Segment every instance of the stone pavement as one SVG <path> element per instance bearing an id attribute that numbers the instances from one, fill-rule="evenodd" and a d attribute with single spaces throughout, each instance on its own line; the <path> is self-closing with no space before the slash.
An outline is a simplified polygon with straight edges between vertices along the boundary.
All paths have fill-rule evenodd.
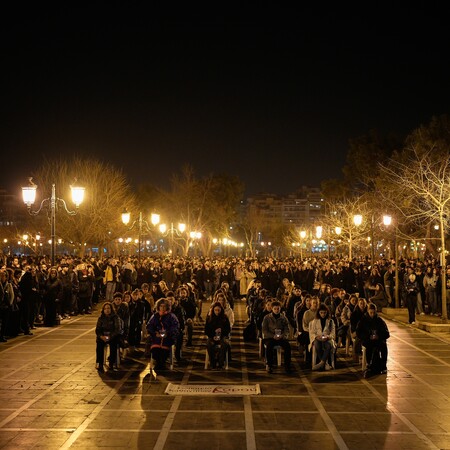
<path id="1" fill-rule="evenodd" d="M 202 325 L 196 325 L 195 347 L 184 351 L 189 364 L 158 375 L 156 381 L 149 379 L 148 362 L 140 351 L 124 361 L 119 372 L 109 372 L 99 375 L 95 369 L 95 315 L 78 317 L 63 321 L 60 327 L 37 329 L 34 336 L 21 336 L 0 345 L 0 449 L 110 449 L 277 449 L 409 449 L 450 449 L 450 345 L 443 337 L 402 323 L 397 320 L 387 322 L 390 329 L 388 373 L 364 380 L 359 366 L 340 349 L 335 370 L 328 372 L 312 372 L 293 347 L 295 373 L 287 376 L 280 368 L 272 375 L 267 374 L 259 357 L 257 343 L 244 343 L 241 338 L 245 320 L 243 304 L 237 304 L 236 309 L 237 321 L 232 338 L 233 358 L 227 371 L 204 370 L 205 342 L 201 335 Z M 164 393 L 169 382 L 187 386 L 245 384 L 260 384 L 261 395 L 249 396 L 230 395 L 170 396 Z"/>

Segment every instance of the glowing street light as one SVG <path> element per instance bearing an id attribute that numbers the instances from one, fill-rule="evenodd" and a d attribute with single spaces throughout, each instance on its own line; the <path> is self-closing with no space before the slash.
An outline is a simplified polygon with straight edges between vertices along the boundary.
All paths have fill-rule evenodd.
<path id="1" fill-rule="evenodd" d="M 166 235 L 170 234 L 171 247 L 169 251 L 169 253 L 173 254 L 174 240 L 174 234 L 175 234 L 179 237 L 183 236 L 182 235 L 186 230 L 186 224 L 182 223 L 178 223 L 178 226 L 175 228 L 173 223 L 171 223 L 169 230 L 167 226 L 167 225 L 163 223 L 159 225 L 159 230 L 162 235 Z M 155 214 L 158 218 L 159 220 L 159 215 Z M 155 216 L 155 220 L 157 219 Z"/>
<path id="2" fill-rule="evenodd" d="M 138 246 L 138 261 L 141 262 L 141 243 L 144 226 L 149 233 L 151 231 L 149 226 L 147 222 L 143 218 L 142 212 L 139 212 L 139 216 L 127 230 L 131 231 L 137 223 L 138 227 L 138 239 L 134 241 Z M 122 222 L 124 225 L 128 225 L 131 219 L 131 214 L 125 209 L 121 215 Z"/>
<path id="3" fill-rule="evenodd" d="M 386 226 L 390 226 L 392 222 L 392 217 L 388 215 L 384 215 L 383 218 L 383 224 Z"/>
<path id="4" fill-rule="evenodd" d="M 74 185 L 70 186 L 72 194 L 72 200 L 75 205 L 76 209 L 75 211 L 68 210 L 66 202 L 63 199 L 56 197 L 56 191 L 55 184 L 52 184 L 52 190 L 51 197 L 47 198 L 42 201 L 38 210 L 33 212 L 31 209 L 35 202 L 36 198 L 37 185 L 33 182 L 31 176 L 29 179 L 29 186 L 22 187 L 23 200 L 27 208 L 30 215 L 38 215 L 45 205 L 50 208 L 51 241 L 51 262 L 53 266 L 55 264 L 56 242 L 56 215 L 57 205 L 62 205 L 67 214 L 72 215 L 76 215 L 80 206 L 84 199 L 85 188 L 80 186 Z"/>
<path id="5" fill-rule="evenodd" d="M 316 229 L 316 235 L 317 239 L 321 239 L 323 232 L 323 227 L 321 226 L 317 226 Z"/>
<path id="6" fill-rule="evenodd" d="M 360 226 L 361 225 L 363 220 L 363 216 L 359 214 L 355 215 L 354 214 L 353 221 L 356 226 Z"/>

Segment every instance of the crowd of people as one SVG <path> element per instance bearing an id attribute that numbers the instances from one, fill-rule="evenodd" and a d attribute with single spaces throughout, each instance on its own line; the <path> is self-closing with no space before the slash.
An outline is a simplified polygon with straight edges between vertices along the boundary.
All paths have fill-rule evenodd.
<path id="1" fill-rule="evenodd" d="M 273 372 L 273 347 L 283 347 L 286 372 L 291 370 L 289 338 L 295 335 L 301 353 L 310 354 L 313 348 L 319 360 L 312 362 L 314 370 L 331 370 L 335 348 L 351 340 L 355 357 L 360 354 L 362 344 L 372 355 L 373 342 L 385 342 L 378 353 L 383 356 L 378 371 L 385 371 L 387 328 L 367 335 L 367 325 L 382 320 L 375 311 L 393 304 L 395 266 L 393 261 L 384 258 L 372 264 L 368 259 L 324 258 L 245 259 L 236 257 L 147 257 L 140 262 L 134 258 L 87 258 L 61 257 L 53 268 L 46 258 L 7 256 L 0 271 L 0 341 L 19 334 L 30 335 L 37 325 L 56 326 L 62 319 L 79 314 L 91 314 L 95 304 L 104 300 L 97 330 L 97 365 L 102 370 L 104 349 L 107 344 L 111 346 L 110 358 L 111 368 L 115 368 L 115 347 L 128 345 L 132 350 L 146 341 L 154 366 L 161 369 L 173 343 L 178 361 L 182 363 L 181 350 L 185 336 L 186 346 L 192 346 L 193 323 L 202 321 L 202 306 L 208 305 L 204 332 L 208 338 L 208 348 L 212 368 L 223 367 L 225 355 L 230 351 L 229 338 L 234 322 L 233 308 L 235 300 L 246 299 L 249 321 L 262 339 L 266 350 L 267 370 Z M 410 323 L 414 323 L 416 314 L 440 314 L 442 301 L 439 274 L 442 269 L 436 260 L 401 260 L 399 267 L 401 306 L 408 308 Z M 365 323 L 365 331 L 357 328 Z"/>

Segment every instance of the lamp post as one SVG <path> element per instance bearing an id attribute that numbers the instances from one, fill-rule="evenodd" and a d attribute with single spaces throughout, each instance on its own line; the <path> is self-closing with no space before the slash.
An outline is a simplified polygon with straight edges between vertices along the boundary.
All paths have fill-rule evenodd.
<path id="1" fill-rule="evenodd" d="M 56 197 L 56 191 L 55 184 L 52 184 L 52 188 L 51 197 L 43 199 L 38 210 L 34 212 L 31 208 L 36 199 L 36 191 L 38 186 L 29 177 L 29 186 L 22 187 L 23 200 L 27 207 L 29 214 L 34 216 L 39 214 L 45 205 L 50 208 L 51 241 L 51 261 L 52 267 L 55 263 L 56 235 L 56 211 L 58 205 L 62 205 L 67 214 L 72 215 L 77 215 L 78 209 L 84 198 L 85 188 L 78 186 L 70 186 L 72 195 L 72 200 L 76 207 L 75 211 L 68 210 L 66 203 L 63 199 Z"/>
<path id="2" fill-rule="evenodd" d="M 138 249 L 138 262 L 141 263 L 141 244 L 144 227 L 146 231 L 151 232 L 150 228 L 146 220 L 144 220 L 142 212 L 139 212 L 139 216 L 128 229 L 132 230 L 137 223 L 138 227 L 138 243 L 137 241 Z M 128 225 L 130 221 L 131 217 L 130 213 L 125 209 L 121 216 L 122 222 L 124 225 Z M 154 219 L 153 214 L 152 215 L 152 224 Z"/>
<path id="3" fill-rule="evenodd" d="M 305 230 L 301 230 L 299 234 L 300 234 L 301 241 L 300 250 L 300 259 L 303 260 L 303 242 L 306 237 L 306 233 L 307 234 Z"/>
<path id="4" fill-rule="evenodd" d="M 399 287 L 399 283 L 398 260 L 398 256 L 397 233 L 397 229 L 394 224 L 394 258 L 395 262 L 394 285 L 394 290 L 395 308 L 400 308 Z M 388 228 L 392 223 L 392 217 L 389 215 L 383 215 L 383 224 Z"/>
<path id="5" fill-rule="evenodd" d="M 159 230 L 162 235 L 166 236 L 170 234 L 170 238 L 171 244 L 170 246 L 169 253 L 173 255 L 175 234 L 179 237 L 186 231 L 186 225 L 183 223 L 179 223 L 177 228 L 175 228 L 173 222 L 172 222 L 169 229 L 167 227 L 164 223 L 159 225 Z"/>
<path id="6" fill-rule="evenodd" d="M 353 238 L 352 233 L 352 227 L 350 224 L 349 229 L 349 259 L 351 262 L 352 258 L 352 242 Z M 363 218 L 362 215 L 358 214 L 353 216 L 353 222 L 356 227 L 360 226 L 362 223 Z"/>

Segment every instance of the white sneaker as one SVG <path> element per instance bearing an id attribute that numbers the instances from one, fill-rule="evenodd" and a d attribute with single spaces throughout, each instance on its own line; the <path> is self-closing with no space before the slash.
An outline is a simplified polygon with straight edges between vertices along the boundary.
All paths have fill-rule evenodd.
<path id="1" fill-rule="evenodd" d="M 411 324 L 411 325 L 415 325 L 416 323 L 414 320 Z"/>
<path id="2" fill-rule="evenodd" d="M 422 316 L 426 314 L 423 312 L 420 313 L 421 317 Z"/>
<path id="3" fill-rule="evenodd" d="M 325 370 L 328 371 L 333 369 L 333 368 L 330 364 L 326 363 L 325 366 Z"/>

